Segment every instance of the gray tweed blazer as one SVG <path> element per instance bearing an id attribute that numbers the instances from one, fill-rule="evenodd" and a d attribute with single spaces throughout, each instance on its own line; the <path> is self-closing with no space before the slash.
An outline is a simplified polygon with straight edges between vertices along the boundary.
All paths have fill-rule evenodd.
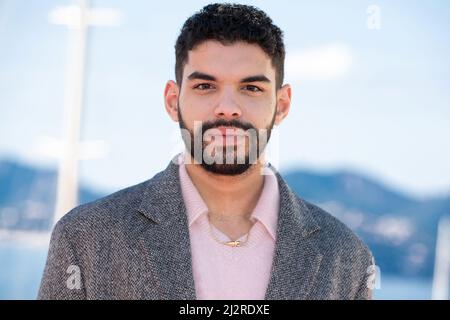
<path id="1" fill-rule="evenodd" d="M 124 189 L 99 200 L 74 208 L 59 221 L 53 231 L 47 261 L 38 295 L 38 299 L 196 299 L 191 260 L 190 243 L 185 205 L 181 193 L 177 164 L 170 162 L 166 169 L 143 183 Z M 353 232 L 335 218 L 320 208 L 303 200 L 293 193 L 281 176 L 275 171 L 278 179 L 280 196 L 280 207 L 275 251 L 270 279 L 266 292 L 266 299 L 370 299 L 373 293 L 369 288 L 370 273 L 368 269 L 374 262 L 369 250 Z"/>

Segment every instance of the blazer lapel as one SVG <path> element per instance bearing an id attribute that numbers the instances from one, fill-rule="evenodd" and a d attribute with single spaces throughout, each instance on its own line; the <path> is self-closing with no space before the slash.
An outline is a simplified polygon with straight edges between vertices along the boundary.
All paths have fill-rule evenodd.
<path id="1" fill-rule="evenodd" d="M 323 256 L 311 242 L 310 237 L 315 236 L 312 234 L 320 229 L 307 207 L 305 203 L 294 194 L 279 174 L 275 170 L 278 179 L 280 195 L 280 207 L 277 231 L 277 237 L 271 275 L 266 294 L 266 299 L 271 300 L 285 300 L 306 299 L 309 292 L 314 284 Z"/>
<path id="2" fill-rule="evenodd" d="M 178 165 L 171 161 L 168 167 L 150 180 L 139 209 L 141 213 L 151 220 L 149 225 L 141 235 L 140 244 L 148 259 L 150 266 L 150 272 L 155 284 L 160 299 L 183 299 L 192 300 L 196 298 L 192 268 L 190 242 L 188 225 L 185 206 L 182 198 L 178 172 Z"/>
<path id="3" fill-rule="evenodd" d="M 195 287 L 193 278 L 190 241 L 186 210 L 182 196 L 178 172 L 178 165 L 171 161 L 167 168 L 150 180 L 143 197 L 139 210 L 144 216 L 151 220 L 141 231 L 140 244 L 149 262 L 150 272 L 156 287 L 151 289 L 157 291 L 160 299 L 181 299 L 192 300 L 196 299 Z M 265 298 L 270 299 L 306 299 L 309 292 L 314 284 L 323 256 L 311 242 L 310 237 L 320 229 L 303 201 L 293 193 L 278 172 L 274 169 L 278 179 L 280 195 L 280 207 L 277 231 L 277 237 L 271 275 Z"/>

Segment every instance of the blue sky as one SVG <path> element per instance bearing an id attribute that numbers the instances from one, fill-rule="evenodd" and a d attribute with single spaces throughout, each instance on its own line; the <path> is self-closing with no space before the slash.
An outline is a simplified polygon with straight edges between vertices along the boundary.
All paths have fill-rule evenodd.
<path id="1" fill-rule="evenodd" d="M 279 169 L 284 170 L 297 167 L 321 171 L 348 169 L 366 174 L 407 193 L 423 196 L 450 192 L 450 60 L 450 4 L 447 0 L 343 1 L 241 1 L 264 9 L 284 31 L 287 52 L 286 81 L 293 86 L 293 102 L 290 114 L 279 128 Z M 81 161 L 81 178 L 83 182 L 108 190 L 115 190 L 147 179 L 166 166 L 173 152 L 178 126 L 165 114 L 162 93 L 166 81 L 173 78 L 174 55 L 173 46 L 183 21 L 208 2 L 202 1 L 157 2 L 155 1 L 91 1 L 92 7 L 108 7 L 120 9 L 122 17 L 120 25 L 115 27 L 94 27 L 90 29 L 89 39 L 85 105 L 82 134 L 84 140 L 101 140 L 108 147 L 104 157 Z M 48 13 L 56 7 L 70 5 L 72 1 L 24 0 L 0 0 L 0 157 L 15 157 L 38 165 L 55 166 L 57 161 L 45 152 L 46 141 L 62 137 L 64 87 L 67 56 L 68 33 L 65 27 L 48 23 Z M 376 4 L 381 11 L 380 30 L 372 30 L 367 27 L 367 7 Z"/>

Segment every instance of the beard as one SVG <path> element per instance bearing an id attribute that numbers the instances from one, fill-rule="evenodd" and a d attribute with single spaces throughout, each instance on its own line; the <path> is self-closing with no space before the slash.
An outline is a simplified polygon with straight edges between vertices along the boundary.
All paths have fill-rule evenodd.
<path id="1" fill-rule="evenodd" d="M 250 123 L 237 120 L 230 120 L 218 119 L 214 121 L 203 122 L 200 127 L 193 130 L 187 128 L 180 111 L 180 106 L 178 103 L 178 112 L 179 126 L 182 131 L 182 137 L 186 148 L 195 162 L 200 164 L 205 171 L 220 175 L 235 176 L 245 173 L 253 164 L 258 162 L 269 141 L 274 124 L 276 112 L 276 107 L 271 121 L 269 125 L 262 130 L 258 130 Z M 241 136 L 245 144 L 243 149 L 236 144 L 230 144 L 228 143 L 216 145 L 211 152 L 211 144 L 216 142 L 205 141 L 204 133 L 211 129 L 216 129 L 220 127 L 229 127 L 235 129 L 241 129 L 247 132 L 251 132 L 256 133 L 251 136 Z M 211 162 L 211 156 L 215 157 Z"/>

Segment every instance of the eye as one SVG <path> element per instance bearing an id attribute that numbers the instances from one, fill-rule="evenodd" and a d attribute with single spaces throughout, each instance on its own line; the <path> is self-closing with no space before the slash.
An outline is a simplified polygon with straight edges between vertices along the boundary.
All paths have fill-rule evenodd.
<path id="1" fill-rule="evenodd" d="M 194 86 L 194 89 L 198 89 L 203 91 L 206 90 L 213 89 L 213 86 L 211 84 L 205 83 L 201 83 L 199 84 Z"/>
<path id="2" fill-rule="evenodd" d="M 256 86 L 252 85 L 247 85 L 243 87 L 245 91 L 246 90 L 253 92 L 260 92 L 264 91 L 260 88 Z"/>

